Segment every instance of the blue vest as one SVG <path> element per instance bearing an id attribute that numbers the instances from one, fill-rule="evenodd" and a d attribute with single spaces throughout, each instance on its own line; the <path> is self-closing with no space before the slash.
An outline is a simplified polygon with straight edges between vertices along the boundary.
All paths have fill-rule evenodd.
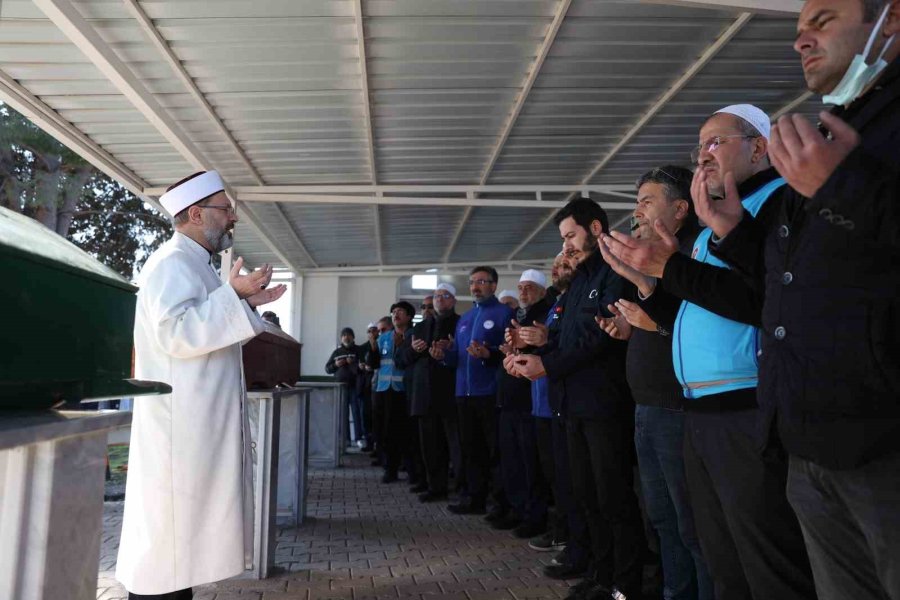
<path id="1" fill-rule="evenodd" d="M 376 388 L 377 393 L 386 391 L 390 388 L 396 391 L 404 391 L 404 380 L 403 382 L 404 371 L 395 367 L 393 356 L 394 350 L 393 331 L 388 331 L 381 334 L 377 340 L 380 356 L 380 363 Z"/>
<path id="2" fill-rule="evenodd" d="M 674 328 L 672 349 L 675 373 L 687 399 L 696 398 L 742 389 L 757 387 L 758 359 L 760 332 L 755 327 L 724 318 L 697 305 L 684 300 L 680 307 Z M 778 178 L 761 187 L 742 200 L 744 208 L 755 217 L 762 206 L 774 192 L 785 184 L 784 178 Z M 698 235 L 693 248 L 692 259 L 726 269 L 730 268 L 727 264 L 710 254 L 708 246 L 712 231 L 708 227 Z"/>

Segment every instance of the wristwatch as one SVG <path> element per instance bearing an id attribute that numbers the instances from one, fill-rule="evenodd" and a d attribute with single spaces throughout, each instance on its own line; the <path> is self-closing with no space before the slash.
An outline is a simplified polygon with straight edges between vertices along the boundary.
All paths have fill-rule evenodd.
<path id="1" fill-rule="evenodd" d="M 667 337 L 670 335 L 670 332 L 666 329 L 659 325 L 657 325 L 656 330 L 658 334 L 662 336 Z"/>

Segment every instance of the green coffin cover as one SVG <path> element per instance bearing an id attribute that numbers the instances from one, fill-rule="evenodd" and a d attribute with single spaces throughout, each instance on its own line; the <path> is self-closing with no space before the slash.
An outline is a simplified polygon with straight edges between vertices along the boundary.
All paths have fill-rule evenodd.
<path id="1" fill-rule="evenodd" d="M 134 314 L 137 288 L 113 271 L 71 243 L 30 218 L 0 207 L 0 271 L 4 279 L 0 296 L 0 307 L 7 323 L 0 330 L 0 408 L 43 408 L 64 401 L 126 397 L 148 393 L 164 393 L 171 390 L 166 385 L 130 381 Z"/>

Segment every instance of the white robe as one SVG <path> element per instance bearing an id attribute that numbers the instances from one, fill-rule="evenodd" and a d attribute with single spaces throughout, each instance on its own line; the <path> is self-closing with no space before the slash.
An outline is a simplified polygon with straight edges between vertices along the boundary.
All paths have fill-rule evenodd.
<path id="1" fill-rule="evenodd" d="M 162 594 L 239 575 L 245 569 L 249 551 L 252 558 L 252 497 L 249 493 L 249 436 L 243 436 L 244 415 L 242 409 L 244 390 L 240 344 L 264 330 L 264 324 L 245 301 L 240 300 L 230 285 L 224 285 L 209 262 L 210 255 L 202 246 L 178 232 L 147 260 L 139 277 L 135 329 L 135 376 L 139 379 L 161 381 L 172 385 L 173 394 L 135 399 L 124 513 L 116 576 L 128 591 L 138 594 Z"/>

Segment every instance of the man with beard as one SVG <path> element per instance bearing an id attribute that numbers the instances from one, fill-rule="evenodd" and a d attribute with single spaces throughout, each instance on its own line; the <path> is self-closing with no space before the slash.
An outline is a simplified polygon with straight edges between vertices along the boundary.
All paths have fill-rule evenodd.
<path id="1" fill-rule="evenodd" d="M 501 368 L 498 372 L 499 439 L 502 481 L 506 497 L 510 505 L 510 511 L 505 517 L 491 523 L 494 529 L 512 529 L 515 536 L 521 538 L 533 537 L 545 532 L 549 497 L 548 480 L 543 477 L 540 468 L 534 419 L 531 414 L 532 406 L 531 382 Z M 546 275 L 534 269 L 528 269 L 522 273 L 518 286 L 519 307 L 517 313 L 517 325 L 528 326 L 544 322 L 549 306 L 546 296 Z M 526 344 L 519 344 L 513 328 L 513 343 L 504 345 L 501 349 L 509 356 L 534 351 Z"/>
<path id="2" fill-rule="evenodd" d="M 635 239 L 616 232 L 604 237 L 602 249 L 612 267 L 635 283 L 641 296 L 640 304 L 655 322 L 672 332 L 673 365 L 685 397 L 685 470 L 697 532 L 717 598 L 813 598 L 816 594 L 799 524 L 786 498 L 787 458 L 778 444 L 763 456 L 758 451 L 758 427 L 761 414 L 757 398 L 759 333 L 761 293 L 709 251 L 713 231 L 705 228 L 695 239 L 691 258 L 680 253 L 678 239 L 670 233 L 661 219 L 654 220 L 655 238 Z M 753 105 L 731 105 L 718 110 L 702 124 L 692 158 L 711 193 L 720 196 L 737 185 L 744 199 L 743 207 L 751 214 L 770 218 L 787 186 L 768 161 L 769 117 Z M 759 402 L 767 402 L 761 392 Z"/>
<path id="3" fill-rule="evenodd" d="M 445 354 L 460 317 L 455 313 L 456 289 L 451 283 L 440 283 L 433 294 L 425 299 L 433 299 L 433 310 L 425 319 L 414 327 L 411 336 L 404 343 L 398 362 L 406 365 L 407 371 L 412 371 L 411 387 L 407 392 L 410 398 L 410 412 L 413 419 L 418 421 L 419 435 L 426 476 L 423 489 L 418 489 L 420 502 L 432 502 L 445 499 L 448 493 L 448 459 L 452 463 L 458 482 L 463 474 L 462 451 L 459 436 L 458 419 L 455 395 L 455 368 L 445 363 Z"/>
<path id="4" fill-rule="evenodd" d="M 498 368 L 503 356 L 498 347 L 504 342 L 503 335 L 513 316 L 513 310 L 499 302 L 495 295 L 498 276 L 496 270 L 488 266 L 478 266 L 471 270 L 469 280 L 470 292 L 475 301 L 473 308 L 462 315 L 457 324 L 455 339 L 444 355 L 447 363 L 456 367 L 456 393 L 460 418 L 460 432 L 466 463 L 466 486 L 458 503 L 447 507 L 454 514 L 481 514 L 485 512 L 488 494 L 492 495 L 495 505 L 489 518 L 501 518 L 508 508 L 499 481 L 499 457 L 497 440 L 496 385 Z"/>
<path id="5" fill-rule="evenodd" d="M 135 402 L 129 461 L 129 474 L 116 576 L 129 592 L 129 598 L 191 599 L 191 587 L 241 574 L 252 555 L 252 497 L 245 493 L 250 491 L 249 438 L 243 404 L 245 385 L 242 372 L 241 344 L 266 329 L 254 308 L 281 298 L 286 288 L 283 284 L 267 289 L 273 272 L 269 265 L 247 275 L 239 274 L 244 261 L 238 257 L 225 285 L 211 264 L 212 255 L 232 246 L 231 231 L 238 219 L 216 171 L 198 173 L 171 186 L 159 201 L 173 219 L 175 235 L 150 257 L 139 275 L 135 327 L 135 377 L 171 384 L 173 393 Z"/>
<path id="6" fill-rule="evenodd" d="M 732 190 L 720 201 L 710 202 L 701 174 L 697 178 L 697 211 L 721 240 L 709 248 L 764 291 L 760 385 L 766 444 L 782 443 L 789 453 L 788 497 L 800 520 L 821 600 L 900 598 L 900 519 L 900 484 L 900 332 L 898 282 L 900 203 L 900 45 L 895 39 L 900 29 L 900 3 L 895 0 L 807 0 L 800 14 L 794 48 L 800 55 L 808 87 L 835 108 L 820 114 L 822 134 L 801 115 L 785 115 L 773 126 L 771 152 L 773 163 L 791 186 L 773 220 L 742 211 L 740 190 Z"/>
<path id="7" fill-rule="evenodd" d="M 608 217 L 600 205 L 587 197 L 570 201 L 554 218 L 563 240 L 563 249 L 577 264 L 575 276 L 563 301 L 559 330 L 537 354 L 518 356 L 515 361 L 517 372 L 533 380 L 546 374 L 560 389 L 562 412 L 567 418 L 567 436 L 573 488 L 589 527 L 592 553 L 588 576 L 571 590 L 570 598 L 609 599 L 616 588 L 628 598 L 641 598 L 643 526 L 633 486 L 633 446 L 634 408 L 625 379 L 625 343 L 613 339 L 596 325 L 594 316 L 611 316 L 606 307 L 623 296 L 624 280 L 607 265 L 597 248 L 597 238 L 608 229 Z"/>

